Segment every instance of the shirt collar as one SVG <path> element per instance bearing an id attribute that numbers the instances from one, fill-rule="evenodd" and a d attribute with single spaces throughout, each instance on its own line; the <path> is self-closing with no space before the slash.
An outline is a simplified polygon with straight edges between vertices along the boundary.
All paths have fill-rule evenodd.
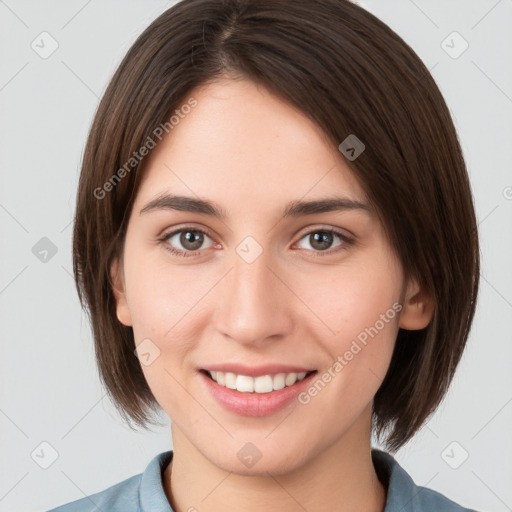
<path id="1" fill-rule="evenodd" d="M 166 496 L 163 485 L 163 473 L 173 457 L 173 451 L 171 450 L 159 454 L 152 459 L 142 475 L 139 492 L 140 512 L 174 512 L 169 503 Z"/>
<path id="2" fill-rule="evenodd" d="M 384 512 L 393 512 L 398 510 L 402 511 L 419 512 L 421 511 L 415 507 L 415 497 L 420 490 L 409 475 L 390 454 L 380 450 L 372 449 L 372 459 L 375 468 L 383 485 L 387 486 L 387 497 Z"/>

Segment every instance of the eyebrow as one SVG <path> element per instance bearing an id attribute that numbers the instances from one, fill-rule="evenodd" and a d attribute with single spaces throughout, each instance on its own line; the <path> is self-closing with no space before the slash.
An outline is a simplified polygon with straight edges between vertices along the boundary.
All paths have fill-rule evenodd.
<path id="1" fill-rule="evenodd" d="M 204 199 L 190 197 L 165 194 L 160 196 L 146 204 L 140 211 L 139 215 L 152 211 L 159 210 L 173 210 L 197 213 L 211 216 L 220 219 L 225 219 L 229 216 L 227 212 L 214 203 Z M 370 214 L 370 208 L 364 203 L 345 197 L 333 197 L 308 201 L 296 200 L 287 204 L 283 212 L 282 218 L 296 217 L 336 211 L 342 211 L 353 210 L 365 212 Z"/>

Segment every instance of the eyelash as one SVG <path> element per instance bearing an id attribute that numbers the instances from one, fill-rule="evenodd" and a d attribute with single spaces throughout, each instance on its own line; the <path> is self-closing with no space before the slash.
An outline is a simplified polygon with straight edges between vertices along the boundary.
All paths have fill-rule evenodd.
<path id="1" fill-rule="evenodd" d="M 337 236 L 344 242 L 339 246 L 333 249 L 329 249 L 324 251 L 313 250 L 312 253 L 315 257 L 324 257 L 344 250 L 354 244 L 354 240 L 348 237 L 339 231 L 332 228 L 321 228 L 312 230 L 303 234 L 300 240 L 314 233 L 326 233 Z M 188 257 L 195 256 L 202 251 L 182 251 L 175 248 L 166 243 L 171 237 L 179 233 L 188 231 L 205 235 L 212 238 L 207 231 L 192 227 L 185 227 L 164 234 L 158 241 L 163 244 L 165 249 L 175 256 L 182 257 Z"/>

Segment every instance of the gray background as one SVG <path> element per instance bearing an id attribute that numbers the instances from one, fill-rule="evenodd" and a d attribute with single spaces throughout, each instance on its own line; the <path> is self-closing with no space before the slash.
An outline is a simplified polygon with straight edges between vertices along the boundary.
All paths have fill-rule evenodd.
<path id="1" fill-rule="evenodd" d="M 136 433 L 124 425 L 99 384 L 88 323 L 79 306 L 71 273 L 71 224 L 80 163 L 87 132 L 101 94 L 120 59 L 145 27 L 174 2 L 133 0 L 15 1 L 0 1 L 0 173 L 0 228 L 1 232 L 0 309 L 1 355 L 0 362 L 0 511 L 40 511 L 92 494 L 142 471 L 153 456 L 172 447 L 168 418 L 162 413 L 163 428 Z M 367 0 L 359 3 L 387 23 L 413 47 L 432 72 L 451 109 L 467 161 L 475 197 L 482 247 L 481 291 L 475 321 L 466 352 L 445 402 L 421 432 L 395 456 L 419 484 L 441 491 L 456 501 L 481 511 L 512 511 L 512 385 L 510 332 L 512 325 L 512 115 L 512 0 L 422 0 Z M 40 260 L 46 236 L 58 251 Z M 51 50 L 52 38 L 59 46 L 47 59 L 39 53 Z M 52 36 L 39 36 L 45 30 Z"/>

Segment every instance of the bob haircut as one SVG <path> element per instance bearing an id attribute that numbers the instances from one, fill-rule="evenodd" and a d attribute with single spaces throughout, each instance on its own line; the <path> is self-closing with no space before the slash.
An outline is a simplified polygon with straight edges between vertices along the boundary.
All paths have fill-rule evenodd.
<path id="1" fill-rule="evenodd" d="M 435 305 L 431 323 L 419 331 L 399 329 L 390 367 L 373 401 L 373 429 L 389 450 L 397 450 L 412 437 L 443 400 L 465 347 L 475 311 L 479 282 L 480 258 L 476 218 L 469 179 L 454 124 L 442 95 L 430 73 L 411 47 L 374 15 L 347 0 L 183 0 L 164 12 L 138 37 L 116 70 L 99 104 L 86 143 L 78 189 L 73 234 L 73 269 L 80 302 L 90 317 L 100 377 L 123 420 L 145 427 L 159 407 L 146 381 L 136 354 L 133 330 L 118 322 L 110 270 L 114 257 L 122 257 L 128 218 L 143 175 L 145 161 L 137 151 L 153 141 L 158 127 L 173 128 L 168 121 L 195 87 L 223 78 L 252 80 L 301 110 L 321 128 L 336 147 L 350 134 L 355 134 L 366 146 L 358 158 L 346 162 L 362 187 L 402 265 L 405 278 L 414 278 Z"/>

